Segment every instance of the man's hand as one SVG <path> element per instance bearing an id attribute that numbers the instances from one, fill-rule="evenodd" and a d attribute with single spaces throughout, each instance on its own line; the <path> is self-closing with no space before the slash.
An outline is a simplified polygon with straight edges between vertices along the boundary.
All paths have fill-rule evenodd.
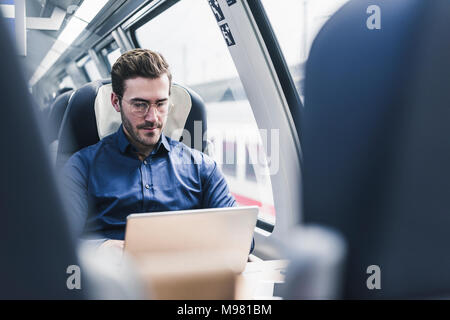
<path id="1" fill-rule="evenodd" d="M 124 248 L 124 241 L 122 240 L 107 240 L 103 244 L 102 243 L 98 249 L 100 250 L 119 249 L 122 251 Z"/>

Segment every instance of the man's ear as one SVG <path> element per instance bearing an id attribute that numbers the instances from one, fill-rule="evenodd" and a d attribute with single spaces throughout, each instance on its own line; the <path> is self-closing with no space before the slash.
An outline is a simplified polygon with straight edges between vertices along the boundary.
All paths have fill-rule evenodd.
<path id="1" fill-rule="evenodd" d="M 112 92 L 111 95 L 111 101 L 112 105 L 117 112 L 120 112 L 120 101 L 118 95 L 116 93 Z"/>

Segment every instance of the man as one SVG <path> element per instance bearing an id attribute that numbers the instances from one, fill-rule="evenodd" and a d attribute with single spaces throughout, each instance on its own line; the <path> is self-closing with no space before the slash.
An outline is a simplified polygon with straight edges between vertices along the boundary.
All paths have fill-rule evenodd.
<path id="1" fill-rule="evenodd" d="M 121 114 L 122 124 L 116 133 L 108 136 L 96 144 L 80 150 L 69 159 L 63 170 L 65 187 L 69 205 L 70 219 L 77 236 L 88 238 L 96 237 L 101 248 L 110 247 L 122 248 L 127 214 L 135 213 L 235 206 L 235 200 L 231 194 L 225 180 L 216 163 L 206 155 L 169 138 L 162 134 L 169 111 L 169 100 L 172 77 L 168 65 L 163 56 L 149 50 L 137 49 L 125 53 L 114 64 L 111 71 L 112 85 L 111 104 Z"/>

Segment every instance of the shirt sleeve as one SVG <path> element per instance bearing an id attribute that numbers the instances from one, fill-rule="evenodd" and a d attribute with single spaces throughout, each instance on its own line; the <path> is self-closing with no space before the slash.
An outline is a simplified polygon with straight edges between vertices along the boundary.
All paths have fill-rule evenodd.
<path id="1" fill-rule="evenodd" d="M 79 238 L 83 231 L 88 215 L 89 210 L 88 187 L 88 166 L 82 155 L 78 152 L 69 159 L 62 169 L 61 182 L 63 196 L 70 225 L 71 228 L 74 233 L 75 237 Z"/>
<path id="2" fill-rule="evenodd" d="M 202 208 L 212 208 L 229 207 L 236 206 L 236 202 L 228 187 L 227 183 L 220 169 L 215 161 L 208 157 L 209 156 L 204 155 L 203 159 L 202 168 L 203 191 L 202 204 Z"/>

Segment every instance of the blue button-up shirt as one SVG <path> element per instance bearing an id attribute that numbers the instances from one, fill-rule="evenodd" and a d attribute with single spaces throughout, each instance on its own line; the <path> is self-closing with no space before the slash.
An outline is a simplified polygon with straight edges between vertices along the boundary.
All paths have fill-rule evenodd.
<path id="1" fill-rule="evenodd" d="M 162 134 L 159 142 L 150 155 L 143 162 L 137 157 L 137 151 L 130 143 L 125 135 L 121 126 L 116 133 L 106 137 L 96 144 L 85 148 L 74 154 L 63 167 L 63 183 L 67 200 L 71 224 L 77 236 L 116 239 L 124 239 L 126 217 L 132 213 L 139 213 L 207 208 L 230 207 L 235 205 L 235 201 L 217 164 L 210 157 L 179 142 L 169 139 Z"/>

